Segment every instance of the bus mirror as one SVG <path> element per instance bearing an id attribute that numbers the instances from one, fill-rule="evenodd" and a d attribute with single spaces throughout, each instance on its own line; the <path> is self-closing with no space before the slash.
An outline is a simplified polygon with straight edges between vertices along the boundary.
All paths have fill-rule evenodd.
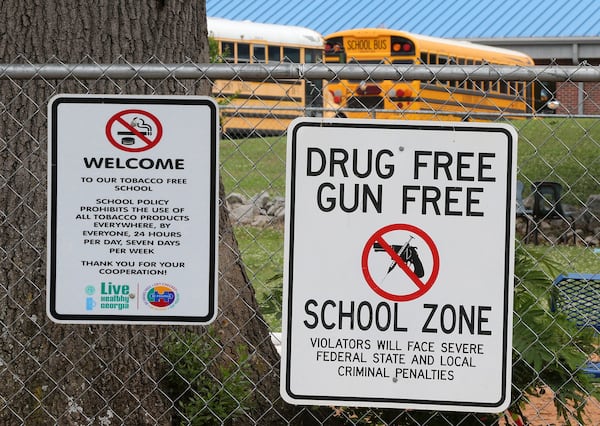
<path id="1" fill-rule="evenodd" d="M 557 100 L 552 100 L 547 103 L 547 107 L 553 111 L 559 108 L 560 104 L 561 103 Z"/>

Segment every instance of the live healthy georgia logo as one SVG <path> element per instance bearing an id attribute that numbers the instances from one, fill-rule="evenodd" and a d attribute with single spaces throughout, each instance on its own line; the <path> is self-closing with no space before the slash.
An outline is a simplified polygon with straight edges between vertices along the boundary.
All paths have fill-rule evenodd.
<path id="1" fill-rule="evenodd" d="M 163 283 L 157 283 L 146 288 L 145 293 L 145 303 L 154 308 L 163 310 L 172 308 L 179 300 L 179 295 L 176 288 L 171 285 Z"/>

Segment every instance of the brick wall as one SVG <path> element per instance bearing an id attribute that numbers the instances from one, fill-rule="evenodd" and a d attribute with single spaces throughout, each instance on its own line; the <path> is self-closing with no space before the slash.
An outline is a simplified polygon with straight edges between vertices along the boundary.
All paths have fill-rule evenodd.
<path id="1" fill-rule="evenodd" d="M 582 113 L 586 115 L 596 115 L 600 114 L 600 85 L 596 82 L 587 82 L 581 83 L 569 82 L 557 83 L 556 92 L 556 98 L 560 101 L 561 105 L 557 111 L 560 114 L 570 114 L 574 115 Z M 580 86 L 583 90 L 582 94 L 583 106 L 583 111 L 581 111 L 580 104 L 581 100 L 579 94 Z"/>

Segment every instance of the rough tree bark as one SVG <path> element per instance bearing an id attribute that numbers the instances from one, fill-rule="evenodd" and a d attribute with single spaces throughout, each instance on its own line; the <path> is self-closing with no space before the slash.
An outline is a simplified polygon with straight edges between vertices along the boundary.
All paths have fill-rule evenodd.
<path id="1" fill-rule="evenodd" d="M 199 83 L 126 81 L 14 81 L 0 78 L 0 328 L 0 424 L 132 424 L 170 424 L 172 404 L 159 387 L 165 371 L 160 347 L 166 340 L 171 328 L 163 326 L 103 326 L 56 325 L 47 318 L 45 311 L 46 182 L 47 100 L 56 93 L 208 94 L 208 85 Z M 176 63 L 188 61 L 206 64 L 208 55 L 204 1 L 174 0 L 119 1 L 115 0 L 3 0 L 0 4 L 0 61 L 5 64 L 28 63 L 84 63 L 149 62 Z M 244 272 L 227 214 L 221 207 L 219 316 L 215 324 L 226 352 L 233 355 L 235 346 L 242 344 L 249 348 L 256 387 L 257 411 L 266 424 L 281 413 L 278 391 L 278 357 L 269 339 L 267 326 L 258 312 L 253 291 Z M 198 327 L 188 327 L 198 332 L 203 331 Z"/>

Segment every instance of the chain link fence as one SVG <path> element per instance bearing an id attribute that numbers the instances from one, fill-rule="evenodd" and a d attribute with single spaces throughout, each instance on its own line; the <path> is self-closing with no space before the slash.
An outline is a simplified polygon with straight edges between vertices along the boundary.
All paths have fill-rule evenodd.
<path id="1" fill-rule="evenodd" d="M 1 227 L 0 322 L 3 331 L 0 354 L 0 416 L 2 424 L 371 424 L 420 425 L 519 424 L 518 413 L 534 424 L 600 424 L 600 403 L 595 397 L 594 379 L 579 370 L 597 357 L 598 339 L 585 325 L 594 325 L 600 296 L 593 279 L 585 279 L 586 300 L 576 305 L 581 316 L 578 325 L 556 309 L 556 290 L 552 283 L 559 274 L 600 274 L 600 73 L 596 67 L 540 67 L 287 64 L 264 65 L 128 63 L 32 64 L 22 57 L 19 63 L 0 65 L 0 77 L 3 90 L 0 118 L 4 131 L 0 136 Z M 278 382 L 279 362 L 275 353 L 281 329 L 286 129 L 293 117 L 348 116 L 358 113 L 374 118 L 494 121 L 511 123 L 519 132 L 518 175 L 521 202 L 517 210 L 517 249 L 513 365 L 513 402 L 510 412 L 492 415 L 343 407 L 290 407 L 272 390 L 264 389 L 268 376 Z M 156 327 L 156 331 L 134 326 L 69 326 L 52 324 L 45 314 L 47 102 L 57 93 L 164 94 L 194 94 L 198 87 L 206 87 L 220 104 L 221 124 L 220 171 L 224 192 L 223 204 L 236 239 L 227 245 L 239 257 L 220 267 L 220 286 L 234 287 L 228 274 L 242 273 L 254 292 L 259 312 L 253 312 L 253 300 L 242 301 L 250 310 L 246 324 L 256 321 L 268 327 L 270 334 L 253 340 L 245 328 L 236 324 L 240 340 L 224 338 L 222 331 L 229 323 L 225 307 L 236 301 L 219 299 L 221 320 L 209 327 Z M 357 100 L 352 106 L 335 104 L 329 83 L 358 82 L 376 86 L 381 79 L 438 83 L 439 100 L 417 111 L 404 104 L 393 110 L 382 110 L 379 104 Z M 522 112 L 508 111 L 490 101 L 493 88 L 522 83 L 517 101 L 529 104 Z M 559 108 L 539 110 L 525 89 L 553 81 Z M 480 91 L 468 104 L 455 95 L 468 84 Z M 80 369 L 84 362 L 94 364 L 93 375 Z M 578 103 L 561 102 L 561 96 L 572 98 L 573 90 Z M 543 192 L 541 182 L 550 183 L 551 192 Z M 82 403 L 91 395 L 94 404 Z M 418 84 L 413 97 L 419 99 Z"/>

